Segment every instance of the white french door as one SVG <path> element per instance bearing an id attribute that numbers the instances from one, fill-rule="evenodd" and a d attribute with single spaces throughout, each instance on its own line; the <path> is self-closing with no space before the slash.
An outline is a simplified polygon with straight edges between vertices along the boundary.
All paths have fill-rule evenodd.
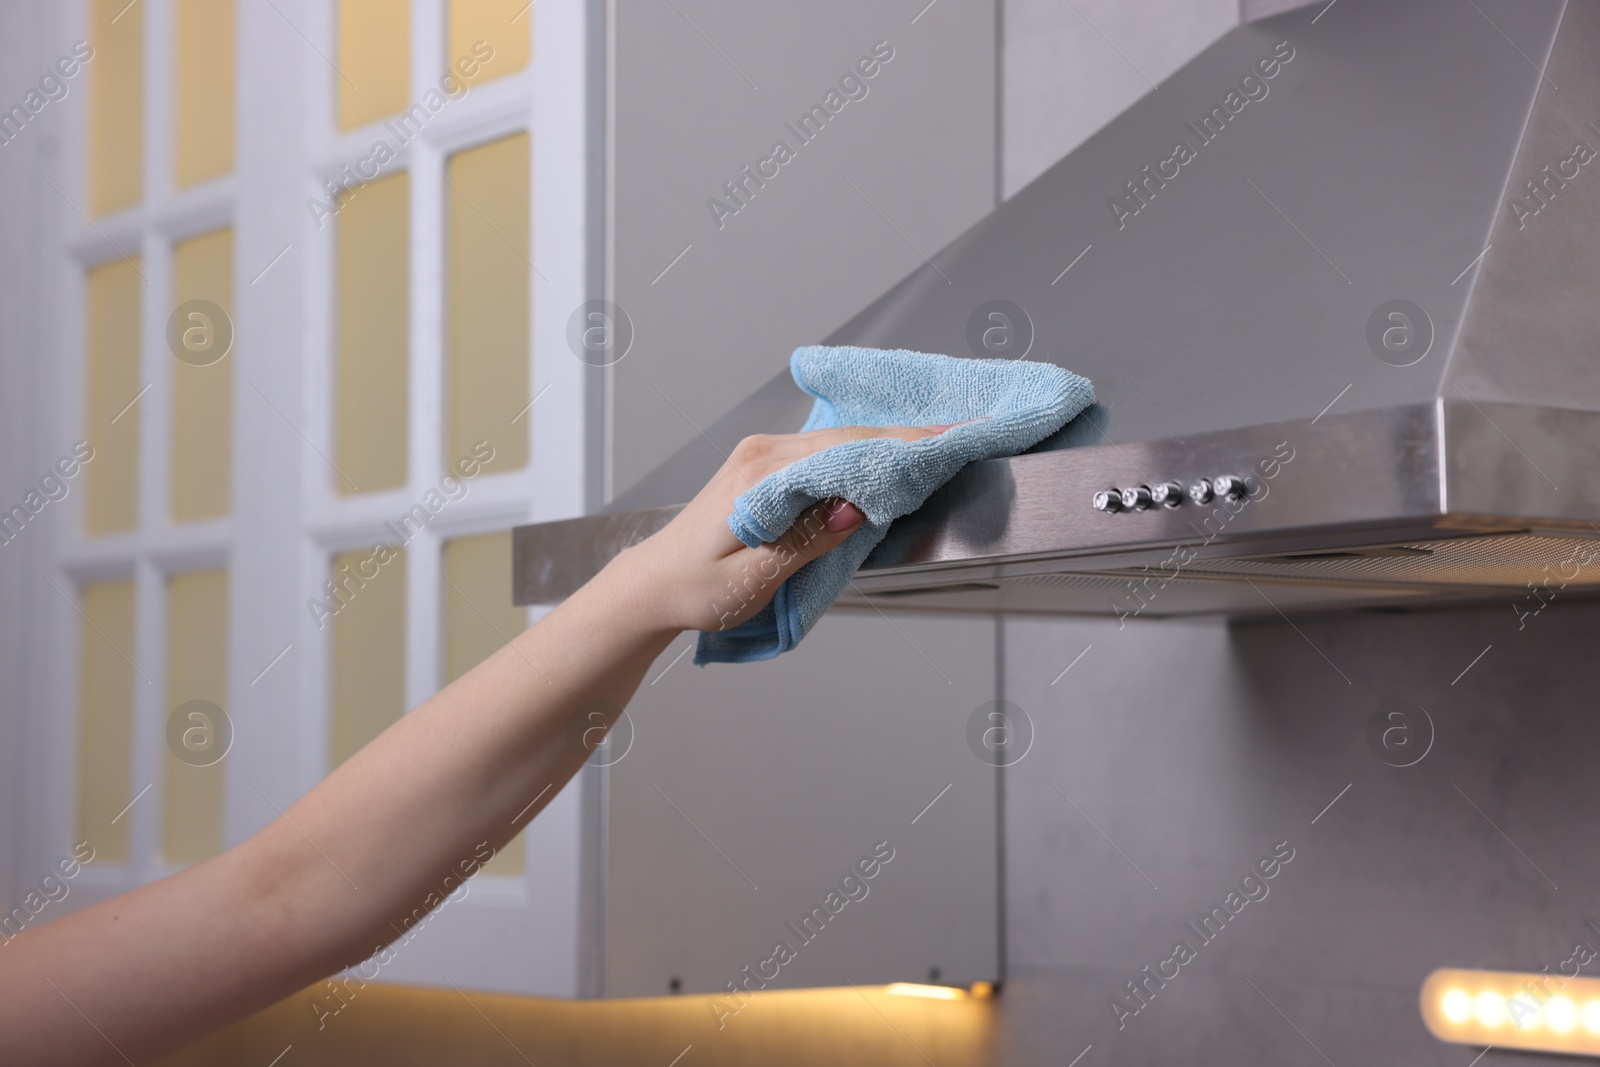
<path id="1" fill-rule="evenodd" d="M 589 369 L 567 349 L 567 319 L 591 294 L 594 179 L 590 106 L 597 72 L 588 5 L 466 0 L 236 0 L 190 0 L 73 0 L 35 18 L 36 52 L 51 59 L 85 40 L 95 53 L 24 135 L 55 139 L 30 172 L 41 297 L 27 313 L 39 344 L 29 457 L 50 465 L 83 440 L 95 453 L 2 551 L 29 553 L 23 645 L 22 811 L 5 862 L 21 893 L 84 839 L 96 850 L 61 901 L 39 911 L 35 922 L 159 877 L 249 836 L 319 780 L 348 750 L 458 674 L 527 619 L 509 604 L 508 528 L 578 513 L 593 499 Z M 382 969 L 377 978 L 569 997 L 581 993 L 583 812 L 577 782 Z M 393 560 L 360 569 L 382 544 Z M 231 78 L 232 108 L 217 102 Z"/>

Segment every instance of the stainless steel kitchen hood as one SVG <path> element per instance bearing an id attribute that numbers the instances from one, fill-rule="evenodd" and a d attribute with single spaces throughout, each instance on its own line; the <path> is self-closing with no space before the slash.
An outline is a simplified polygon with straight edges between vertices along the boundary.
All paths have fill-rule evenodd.
<path id="1" fill-rule="evenodd" d="M 915 514 L 897 522 L 840 603 L 906 608 L 1143 616 L 1263 612 L 1503 598 L 1519 611 L 1600 587 L 1600 158 L 1600 4 L 1540 0 L 1342 0 L 1240 25 L 829 337 L 828 342 L 1053 361 L 1093 379 L 1100 403 L 1025 456 L 971 465 Z M 811 403 L 783 373 L 597 515 L 516 530 L 515 595 L 521 604 L 566 596 L 616 552 L 664 524 L 744 434 L 798 429 Z"/>

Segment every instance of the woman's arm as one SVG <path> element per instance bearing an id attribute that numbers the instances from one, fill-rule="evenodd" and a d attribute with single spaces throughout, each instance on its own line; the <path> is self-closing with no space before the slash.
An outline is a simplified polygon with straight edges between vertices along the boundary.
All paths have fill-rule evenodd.
<path id="1" fill-rule="evenodd" d="M 631 697 L 651 662 L 681 630 L 731 626 L 760 610 L 792 572 L 846 539 L 861 517 L 849 504 L 818 505 L 776 544 L 747 549 L 725 524 L 735 496 L 765 475 L 823 447 L 867 436 L 923 437 L 936 429 L 848 429 L 746 439 L 702 492 L 664 530 L 623 553 L 574 595 L 482 663 L 402 718 L 249 840 L 177 874 L 20 935 L 0 948 L 0 1062 L 32 1065 L 141 1062 L 181 1045 L 370 956 L 454 886 L 443 880 L 471 861 L 481 842 L 498 849 L 539 812 L 576 772 L 588 752 L 568 739 L 591 725 L 587 712 L 608 707 L 607 727 Z"/>

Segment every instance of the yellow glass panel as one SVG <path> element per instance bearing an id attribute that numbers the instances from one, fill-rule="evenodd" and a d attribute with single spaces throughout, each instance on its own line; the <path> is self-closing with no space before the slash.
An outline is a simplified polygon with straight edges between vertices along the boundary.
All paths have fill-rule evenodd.
<path id="1" fill-rule="evenodd" d="M 408 106 L 410 79 L 410 0 L 338 0 L 337 88 L 339 128 L 349 130 L 400 112 Z"/>
<path id="2" fill-rule="evenodd" d="M 177 186 L 184 187 L 233 171 L 235 151 L 235 0 L 175 0 L 175 108 L 174 175 Z"/>
<path id="3" fill-rule="evenodd" d="M 453 72 L 471 85 L 513 73 L 526 67 L 531 57 L 534 4 L 526 0 L 450 0 L 448 62 Z"/>
<path id="4" fill-rule="evenodd" d="M 393 723 L 404 713 L 406 566 L 404 551 L 384 547 L 380 550 L 364 549 L 341 553 L 333 558 L 330 576 L 336 591 L 330 604 L 333 654 L 332 717 L 332 762 L 337 766 Z"/>
<path id="5" fill-rule="evenodd" d="M 451 540 L 444 545 L 443 573 L 446 583 L 442 591 L 443 617 L 444 673 L 446 683 L 451 683 L 521 632 L 528 624 L 528 610 L 511 603 L 511 573 L 512 547 L 510 531 Z M 526 850 L 523 834 L 519 833 L 482 869 L 489 874 L 521 874 L 525 868 Z"/>
<path id="6" fill-rule="evenodd" d="M 409 174 L 403 172 L 368 183 L 357 191 L 337 215 L 336 266 L 337 306 L 336 485 L 341 495 L 403 486 L 407 478 Z"/>
<path id="7" fill-rule="evenodd" d="M 529 390 L 530 242 L 529 136 L 521 133 L 452 155 L 447 166 L 447 195 L 446 454 L 441 458 L 447 469 L 485 440 L 493 450 L 493 458 L 483 466 L 496 472 L 524 467 L 528 461 Z"/>
<path id="8" fill-rule="evenodd" d="M 145 386 L 140 377 L 140 305 L 143 283 L 135 263 L 119 259 L 89 270 L 87 279 L 86 440 L 94 451 L 86 470 L 85 528 L 90 536 L 134 529 L 138 520 L 138 455 L 140 404 L 134 402 Z"/>
<path id="9" fill-rule="evenodd" d="M 224 229 L 183 241 L 175 246 L 173 261 L 173 307 L 181 308 L 195 300 L 207 301 L 223 312 L 218 317 L 212 308 L 187 308 L 179 325 L 188 341 L 181 343 L 188 359 L 172 358 L 171 517 L 177 523 L 227 515 L 231 506 L 231 446 L 234 358 L 222 348 L 233 341 L 233 230 Z"/>
<path id="10" fill-rule="evenodd" d="M 188 746 L 166 731 L 163 803 L 163 854 L 170 863 L 192 863 L 216 854 L 222 849 L 225 749 L 218 751 L 228 733 L 212 709 L 190 707 L 181 718 L 178 739 L 189 730 L 196 733 Z M 174 575 L 167 582 L 167 697 L 163 727 L 168 728 L 167 716 L 192 701 L 205 701 L 226 713 L 227 683 L 228 575 L 223 569 Z M 186 754 L 181 760 L 174 749 L 176 743 Z"/>
<path id="11" fill-rule="evenodd" d="M 142 198 L 143 155 L 144 5 L 123 0 L 91 0 L 89 42 L 94 51 L 86 73 L 89 81 L 89 194 L 91 214 L 99 215 L 137 204 Z"/>
<path id="12" fill-rule="evenodd" d="M 75 841 L 89 841 L 98 860 L 128 862 L 130 817 L 121 813 L 138 792 L 132 786 L 131 763 L 134 669 L 134 583 L 131 579 L 84 586 L 80 591 L 79 688 L 78 774 Z"/>

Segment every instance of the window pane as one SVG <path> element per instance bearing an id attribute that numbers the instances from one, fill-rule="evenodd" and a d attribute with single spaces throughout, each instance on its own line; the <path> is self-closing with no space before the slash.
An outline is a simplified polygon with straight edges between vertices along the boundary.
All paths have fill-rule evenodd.
<path id="1" fill-rule="evenodd" d="M 173 263 L 173 307 L 185 309 L 178 327 L 182 331 L 179 343 L 186 357 L 172 359 L 171 516 L 176 523 L 227 515 L 231 506 L 231 444 L 234 360 L 231 356 L 233 297 L 233 230 L 223 229 L 176 244 Z M 205 301 L 215 307 L 187 306 L 192 301 Z"/>
<path id="2" fill-rule="evenodd" d="M 80 593 L 79 684 L 79 725 L 77 745 L 77 803 L 75 841 L 88 841 L 95 850 L 96 858 L 120 863 L 129 861 L 129 817 L 119 817 L 138 791 L 132 788 L 131 771 L 134 633 L 134 583 L 131 579 L 83 586 Z"/>
<path id="3" fill-rule="evenodd" d="M 445 543 L 443 573 L 446 584 L 442 591 L 443 619 L 444 682 L 451 683 L 521 632 L 528 624 L 528 609 L 511 604 L 512 545 L 510 531 L 488 535 L 455 539 Z M 526 848 L 521 832 L 483 868 L 489 874 L 521 874 L 525 868 Z"/>
<path id="4" fill-rule="evenodd" d="M 222 849 L 224 768 L 228 733 L 216 712 L 227 707 L 227 673 L 228 577 L 221 569 L 172 576 L 167 583 L 167 698 L 163 723 L 166 741 L 163 802 L 163 854 L 170 863 L 192 863 L 216 854 Z M 183 707 L 177 730 L 170 728 L 167 717 Z"/>
<path id="5" fill-rule="evenodd" d="M 94 51 L 89 67 L 89 190 L 91 214 L 99 215 L 133 205 L 142 200 L 143 138 L 143 4 L 129 4 L 124 0 L 92 0 L 90 11 L 90 43 Z"/>
<path id="6" fill-rule="evenodd" d="M 524 467 L 528 461 L 528 426 L 534 412 L 523 412 L 529 402 L 530 236 L 529 135 L 520 134 L 455 154 L 448 162 L 446 437 L 445 469 L 472 451 L 474 443 L 486 440 L 495 452 L 485 468 L 498 471 Z"/>
<path id="7" fill-rule="evenodd" d="M 87 283 L 86 438 L 95 453 L 86 467 L 85 527 L 91 536 L 135 528 L 138 518 L 138 454 L 140 407 L 134 402 L 144 387 L 140 377 L 140 305 L 143 282 L 134 263 L 119 259 L 90 270 Z"/>
<path id="8" fill-rule="evenodd" d="M 174 178 L 180 188 L 229 173 L 235 165 L 235 0 L 175 0 L 175 85 Z"/>
<path id="9" fill-rule="evenodd" d="M 403 172 L 371 182 L 355 191 L 337 217 L 336 257 L 337 313 L 336 485 L 341 495 L 403 486 L 407 478 L 408 314 L 408 231 L 409 175 Z"/>
<path id="10" fill-rule="evenodd" d="M 408 105 L 410 65 L 410 0 L 338 0 L 338 58 L 335 79 L 338 89 L 338 121 L 341 129 L 348 130 L 400 112 Z"/>
<path id="11" fill-rule="evenodd" d="M 333 558 L 330 575 L 336 591 L 326 606 L 332 628 L 332 763 L 337 766 L 394 722 L 404 713 L 406 566 L 404 551 L 385 547 L 380 550 L 364 549 L 338 554 Z"/>
<path id="12" fill-rule="evenodd" d="M 527 0 L 450 0 L 448 60 L 453 70 L 467 82 L 473 84 L 513 73 L 526 67 L 531 53 L 534 5 Z"/>

